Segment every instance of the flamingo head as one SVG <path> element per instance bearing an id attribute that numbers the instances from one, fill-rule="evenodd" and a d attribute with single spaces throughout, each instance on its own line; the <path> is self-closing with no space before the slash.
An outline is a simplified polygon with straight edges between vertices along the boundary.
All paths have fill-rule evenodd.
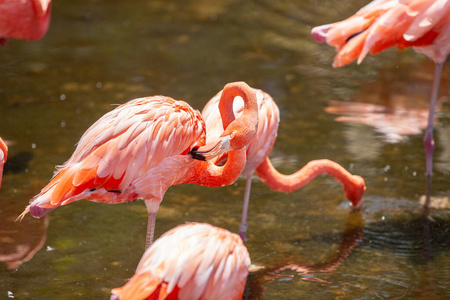
<path id="1" fill-rule="evenodd" d="M 193 148 L 190 153 L 194 158 L 202 160 L 210 160 L 226 152 L 241 149 L 249 144 L 256 135 L 259 121 L 258 115 L 259 111 L 255 90 L 250 87 L 244 82 L 235 82 L 226 84 L 223 90 L 219 104 L 219 109 L 221 116 L 224 129 L 223 133 L 213 142 L 197 148 Z M 240 96 L 244 102 L 244 112 L 237 118 L 235 118 L 233 107 L 234 98 Z"/>
<path id="2" fill-rule="evenodd" d="M 357 175 L 353 175 L 352 178 L 353 179 L 351 183 L 347 184 L 344 189 L 345 194 L 348 200 L 351 201 L 354 209 L 359 210 L 362 206 L 362 198 L 366 189 L 366 187 L 365 182 L 363 178 Z"/>

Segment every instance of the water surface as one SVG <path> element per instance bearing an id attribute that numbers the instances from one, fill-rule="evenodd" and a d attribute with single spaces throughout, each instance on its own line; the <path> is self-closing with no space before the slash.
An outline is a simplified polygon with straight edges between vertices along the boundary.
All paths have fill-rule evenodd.
<path id="1" fill-rule="evenodd" d="M 130 204 L 108 205 L 81 201 L 53 210 L 45 220 L 35 220 L 28 216 L 20 225 L 13 222 L 28 202 L 51 178 L 55 166 L 69 159 L 82 133 L 101 116 L 120 104 L 137 97 L 160 94 L 187 101 L 198 110 L 228 82 L 242 80 L 271 94 L 280 108 L 281 120 L 277 141 L 270 156 L 275 166 L 283 173 L 293 173 L 311 159 L 329 158 L 365 178 L 367 186 L 362 212 L 352 214 L 339 183 L 328 177 L 319 177 L 300 190 L 290 194 L 273 192 L 256 179 L 252 188 L 247 245 L 254 265 L 266 267 L 249 275 L 245 299 L 376 299 L 395 298 L 442 299 L 450 296 L 450 217 L 448 208 L 433 208 L 425 215 L 419 200 L 425 191 L 425 166 L 421 120 L 430 93 L 433 65 L 427 58 L 410 50 L 390 50 L 366 59 L 361 66 L 352 65 L 337 69 L 330 67 L 335 49 L 314 43 L 310 37 L 311 27 L 339 20 L 353 13 L 368 1 L 307 1 L 125 1 L 82 0 L 78 1 L 54 1 L 50 31 L 38 42 L 14 41 L 0 51 L 0 135 L 8 141 L 10 150 L 0 193 L 0 258 L 6 263 L 0 264 L 0 299 L 108 299 L 111 289 L 124 284 L 133 273 L 143 252 L 147 217 L 144 203 L 140 200 Z M 207 222 L 236 232 L 239 224 L 245 180 L 241 179 L 231 186 L 218 189 L 187 185 L 170 187 L 157 214 L 156 236 L 187 221 Z M 432 195 L 441 199 L 450 195 L 450 113 L 448 105 L 448 70 L 446 66 L 435 132 L 436 146 Z M 380 114 L 369 115 L 365 120 L 334 120 L 340 116 L 349 117 L 348 111 L 326 112 L 331 101 L 381 104 L 385 109 L 383 117 L 393 121 L 387 124 L 378 121 Z M 398 126 L 408 126 L 419 132 L 397 132 Z"/>

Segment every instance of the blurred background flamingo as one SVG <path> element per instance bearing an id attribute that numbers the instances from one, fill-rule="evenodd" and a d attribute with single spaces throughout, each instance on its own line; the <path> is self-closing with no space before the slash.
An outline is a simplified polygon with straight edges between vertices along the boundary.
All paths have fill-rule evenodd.
<path id="1" fill-rule="evenodd" d="M 112 204 L 144 199 L 148 213 L 148 220 L 146 246 L 150 245 L 153 239 L 156 213 L 167 189 L 172 185 L 190 183 L 213 187 L 232 184 L 239 176 L 245 166 L 245 149 L 240 149 L 248 144 L 255 135 L 258 118 L 256 98 L 252 89 L 243 82 L 226 84 L 220 102 L 225 131 L 215 142 L 205 146 L 206 135 L 204 122 L 199 112 L 193 109 L 185 102 L 161 96 L 135 99 L 124 104 L 106 114 L 90 127 L 81 138 L 73 155 L 64 165 L 58 167 L 53 178 L 32 201 L 19 218 L 23 218 L 29 211 L 33 217 L 39 218 L 55 208 L 81 199 Z M 228 161 L 223 167 L 219 167 L 210 162 L 204 161 L 209 155 L 218 155 L 227 150 L 239 150 L 230 152 Z M 235 120 L 232 105 L 235 96 L 241 96 L 245 103 L 245 112 Z"/>
<path id="2" fill-rule="evenodd" d="M 43 37 L 47 31 L 50 23 L 51 7 L 51 0 L 4 0 L 0 2 L 0 43 L 4 44 L 8 43 L 7 38 L 30 40 L 37 40 Z"/>
<path id="3" fill-rule="evenodd" d="M 428 178 L 427 195 L 429 194 L 432 172 L 432 158 L 434 149 L 433 128 L 434 114 L 442 69 L 445 61 L 450 51 L 450 0 L 379 0 L 370 3 L 361 9 L 354 15 L 343 21 L 312 28 L 312 38 L 318 42 L 325 42 L 329 45 L 336 47 L 337 53 L 333 63 L 333 67 L 340 67 L 349 63 L 356 59 L 359 65 L 369 52 L 373 55 L 386 49 L 395 46 L 401 49 L 412 46 L 416 52 L 425 54 L 435 62 L 435 73 L 430 102 L 427 126 L 424 139 L 424 143 L 426 155 L 426 173 Z"/>
<path id="4" fill-rule="evenodd" d="M 4 139 L 0 138 L 0 188 L 1 186 L 3 171 L 5 162 L 6 164 L 8 152 L 8 148 L 6 144 L 3 140 Z"/>
<path id="5" fill-rule="evenodd" d="M 111 299 L 117 300 L 136 299 L 242 299 L 250 264 L 250 257 L 246 247 L 239 236 L 224 229 L 201 223 L 189 223 L 175 227 L 158 238 L 151 247 L 147 249 L 139 263 L 134 276 L 122 287 L 113 289 Z"/>
<path id="6" fill-rule="evenodd" d="M 391 67 L 382 67 L 378 69 L 379 76 L 373 80 L 364 82 L 350 101 L 344 101 L 330 100 L 325 110 L 328 113 L 340 115 L 335 120 L 339 122 L 365 124 L 373 127 L 383 141 L 390 144 L 401 143 L 409 140 L 409 136 L 422 134 L 423 130 L 427 128 L 427 118 L 429 111 L 429 97 L 428 93 L 429 87 L 433 80 L 432 71 L 432 65 L 427 61 L 423 60 L 404 65 L 405 72 L 393 72 Z M 448 75 L 444 68 L 442 75 L 436 106 L 436 112 L 442 109 L 443 104 L 447 101 L 449 91 L 447 82 Z M 434 167 L 439 169 L 439 163 L 435 163 Z"/>
<path id="7" fill-rule="evenodd" d="M 279 110 L 277 105 L 270 95 L 260 90 L 253 89 L 258 101 L 259 111 L 259 122 L 256 136 L 246 148 L 247 154 L 247 163 L 242 173 L 246 178 L 246 187 L 244 197 L 243 210 L 239 233 L 243 240 L 246 240 L 245 232 L 247 231 L 247 226 L 246 222 L 248 209 L 252 178 L 255 172 L 259 179 L 271 189 L 275 191 L 286 192 L 292 192 L 302 187 L 319 175 L 323 174 L 327 174 L 333 177 L 340 182 L 344 190 L 346 197 L 351 201 L 354 208 L 359 208 L 362 204 L 361 200 L 365 190 L 365 183 L 362 177 L 351 174 L 338 164 L 332 161 L 324 159 L 311 161 L 301 169 L 295 173 L 290 175 L 284 175 L 278 172 L 273 166 L 268 156 L 272 149 L 276 139 L 279 121 Z M 218 107 L 222 92 L 222 90 L 208 102 L 203 109 L 202 114 L 206 124 L 207 141 L 214 141 L 222 134 L 224 130 Z M 235 114 L 239 116 L 243 111 L 244 107 L 242 101 L 234 101 L 234 108 Z M 215 160 L 216 164 L 220 165 L 226 162 L 227 156 L 224 154 Z"/>

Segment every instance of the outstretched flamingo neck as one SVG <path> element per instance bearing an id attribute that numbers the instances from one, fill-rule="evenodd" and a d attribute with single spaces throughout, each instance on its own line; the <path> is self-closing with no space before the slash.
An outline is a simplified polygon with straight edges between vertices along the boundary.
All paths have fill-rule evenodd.
<path id="1" fill-rule="evenodd" d="M 285 175 L 278 172 L 271 163 L 267 156 L 263 163 L 260 164 L 256 170 L 257 175 L 263 183 L 264 183 L 271 189 L 275 191 L 288 192 L 292 192 L 304 186 L 319 175 L 326 174 L 335 178 L 342 186 L 347 197 L 352 203 L 355 208 L 359 208 L 362 204 L 361 200 L 366 187 L 363 179 L 359 176 L 351 174 L 338 164 L 332 161 L 325 159 L 311 161 L 298 171 L 290 175 Z"/>

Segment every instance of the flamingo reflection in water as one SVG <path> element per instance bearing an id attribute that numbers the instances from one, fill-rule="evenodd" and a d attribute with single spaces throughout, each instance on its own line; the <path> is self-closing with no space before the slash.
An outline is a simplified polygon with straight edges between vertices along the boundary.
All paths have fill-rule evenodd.
<path id="1" fill-rule="evenodd" d="M 359 210 L 350 212 L 346 221 L 342 235 L 342 240 L 338 247 L 327 257 L 320 262 L 315 264 L 305 264 L 300 257 L 293 254 L 280 254 L 276 257 L 272 258 L 273 264 L 260 269 L 254 272 L 250 272 L 247 282 L 248 287 L 246 293 L 252 298 L 263 299 L 267 285 L 274 281 L 281 279 L 294 278 L 298 276 L 303 280 L 324 283 L 331 283 L 326 279 L 327 275 L 338 272 L 338 268 L 358 245 L 362 241 L 364 229 L 364 220 Z"/>
<path id="2" fill-rule="evenodd" d="M 244 81 L 226 84 L 220 102 L 220 111 L 222 115 L 223 125 L 226 129 L 220 137 L 206 145 L 205 124 L 199 112 L 193 109 L 185 102 L 162 96 L 149 97 L 132 100 L 107 113 L 88 129 L 81 138 L 71 158 L 62 166 L 58 167 L 53 178 L 32 201 L 18 218 L 22 219 L 29 211 L 33 217 L 39 218 L 55 208 L 82 199 L 98 202 L 114 204 L 144 199 L 148 213 L 146 248 L 152 243 L 155 224 L 156 213 L 167 189 L 172 185 L 189 183 L 212 187 L 218 187 L 234 183 L 242 171 L 246 161 L 244 148 L 255 136 L 258 123 L 258 108 L 253 90 Z M 232 108 L 235 95 L 244 98 L 245 108 L 243 114 L 235 118 Z M 220 167 L 206 160 L 230 150 L 228 162 Z"/>
<path id="3" fill-rule="evenodd" d="M 427 195 L 429 199 L 432 171 L 432 158 L 434 149 L 433 130 L 433 123 L 439 85 L 443 65 L 450 51 L 450 0 L 376 0 L 361 9 L 354 15 L 343 21 L 312 28 L 312 38 L 318 42 L 325 42 L 331 46 L 335 46 L 338 52 L 334 60 L 333 67 L 339 67 L 347 64 L 356 59 L 359 65 L 369 52 L 373 55 L 386 49 L 395 46 L 401 49 L 412 46 L 416 52 L 425 54 L 435 62 L 435 72 L 429 107 L 428 120 L 424 140 L 424 144 L 426 155 Z"/>
<path id="4" fill-rule="evenodd" d="M 49 216 L 44 216 L 43 220 L 39 221 L 34 219 L 27 219 L 19 223 L 14 221 L 17 214 L 10 213 L 3 204 L 2 212 L 0 210 L 0 260 L 5 264 L 8 269 L 15 269 L 25 262 L 30 261 L 39 250 L 44 246 L 47 236 L 47 230 L 49 223 Z"/>
<path id="5" fill-rule="evenodd" d="M 0 44 L 4 45 L 8 43 L 8 38 L 31 40 L 37 40 L 43 37 L 46 33 L 49 27 L 51 11 L 51 0 L 10 0 L 8 1 L 0 1 Z"/>
<path id="6" fill-rule="evenodd" d="M 364 83 L 361 89 L 351 101 L 329 101 L 329 106 L 324 109 L 329 113 L 341 115 L 334 120 L 341 122 L 361 123 L 374 127 L 376 131 L 382 135 L 382 139 L 388 143 L 398 143 L 407 140 L 408 136 L 413 135 L 421 134 L 423 129 L 427 128 L 427 120 L 429 103 L 429 99 L 425 92 L 433 78 L 429 74 L 429 65 L 422 62 L 416 62 L 410 66 L 406 66 L 404 72 L 400 73 L 393 73 L 389 70 L 385 69 L 380 70 L 380 77 L 373 81 Z M 446 72 L 444 72 L 441 81 L 441 86 L 437 100 L 436 110 L 438 110 L 447 99 L 448 89 L 447 81 L 448 77 Z"/>
<path id="7" fill-rule="evenodd" d="M 32 259 L 37 252 L 43 247 L 46 240 L 49 221 L 49 217 L 47 215 L 42 222 L 30 219 L 20 223 L 15 222 L 15 216 L 18 214 L 17 209 L 4 198 L 2 198 L 2 207 L 0 211 L 0 261 L 4 263 L 8 269 L 16 269 L 23 263 Z M 4 166 L 7 160 L 8 154 L 8 147 L 1 137 L 0 140 L 0 187 L 1 185 L 2 177 Z M 8 163 L 7 167 L 16 162 L 15 157 L 12 157 Z M 11 201 L 14 205 L 18 202 Z"/>
<path id="8" fill-rule="evenodd" d="M 363 178 L 357 175 L 352 175 L 340 165 L 330 160 L 325 159 L 309 161 L 303 168 L 291 175 L 284 175 L 278 172 L 273 166 L 268 156 L 272 149 L 277 135 L 279 120 L 279 109 L 275 102 L 269 94 L 257 89 L 253 89 L 258 101 L 259 111 L 259 122 L 256 136 L 249 144 L 246 148 L 247 162 L 242 173 L 247 179 L 244 197 L 243 210 L 241 223 L 239 229 L 239 233 L 245 242 L 246 238 L 247 225 L 246 222 L 251 188 L 252 176 L 255 173 L 261 181 L 273 190 L 283 192 L 292 192 L 302 187 L 321 174 L 327 174 L 335 178 L 342 185 L 345 195 L 351 202 L 354 208 L 360 208 L 362 205 L 362 198 L 366 187 Z M 218 107 L 222 92 L 222 90 L 206 104 L 202 112 L 206 125 L 207 142 L 216 140 L 224 131 L 221 118 Z M 241 102 L 235 100 L 233 108 L 237 116 L 241 115 L 244 107 Z M 221 165 L 227 161 L 227 154 L 225 153 L 214 160 L 217 165 Z"/>
<path id="9" fill-rule="evenodd" d="M 118 300 L 131 299 L 135 300 L 146 299 L 242 299 L 250 264 L 250 256 L 242 240 L 239 236 L 224 229 L 201 223 L 188 223 L 177 227 L 167 232 L 154 242 L 151 247 L 146 250 L 137 268 L 135 275 L 129 280 L 127 284 L 120 288 L 113 289 L 111 299 Z"/>

